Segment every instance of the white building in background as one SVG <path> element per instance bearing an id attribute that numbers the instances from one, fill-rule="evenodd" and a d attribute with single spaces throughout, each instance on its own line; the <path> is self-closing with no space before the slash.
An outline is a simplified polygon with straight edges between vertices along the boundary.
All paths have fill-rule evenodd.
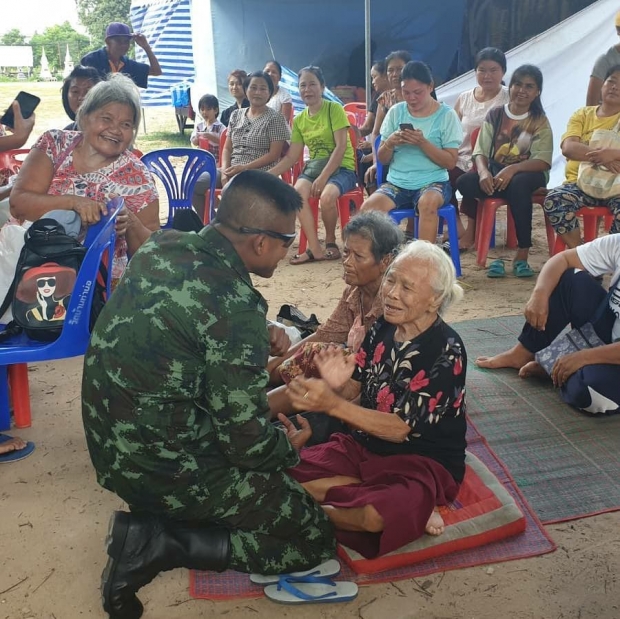
<path id="1" fill-rule="evenodd" d="M 74 63 L 70 55 L 69 48 L 67 44 L 65 59 L 64 61 L 63 78 L 65 78 L 73 71 L 74 67 Z"/>
<path id="2" fill-rule="evenodd" d="M 4 46 L 0 45 L 0 75 L 18 76 L 20 74 L 29 76 L 32 72 L 33 64 L 33 54 L 32 47 L 28 45 L 22 46 Z"/>
<path id="3" fill-rule="evenodd" d="M 40 76 L 41 80 L 49 81 L 53 79 L 52 75 L 49 68 L 49 64 L 44 48 L 42 46 L 41 63 Z"/>

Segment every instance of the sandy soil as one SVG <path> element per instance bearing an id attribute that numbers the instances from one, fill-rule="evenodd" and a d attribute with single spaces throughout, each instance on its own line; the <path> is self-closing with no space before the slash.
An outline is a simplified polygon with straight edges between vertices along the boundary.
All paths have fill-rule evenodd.
<path id="1" fill-rule="evenodd" d="M 105 561 L 103 542 L 110 513 L 124 506 L 118 498 L 97 486 L 86 448 L 81 422 L 79 396 L 81 364 L 81 358 L 31 366 L 30 372 L 33 427 L 18 433 L 38 445 L 31 458 L 9 465 L 0 465 L 1 519 L 0 619 L 72 619 L 80 617 L 103 617 L 98 590 L 100 574 Z M 181 570 L 165 573 L 140 592 L 149 619 L 172 619 L 227 616 L 233 618 L 274 617 L 318 618 L 357 617 L 364 619 L 481 619 L 503 617 L 514 619 L 612 619 L 620 617 L 620 512 L 547 527 L 558 546 L 557 552 L 541 557 L 432 575 L 421 579 L 364 587 L 355 601 L 344 605 L 324 605 L 293 608 L 277 606 L 263 599 L 234 602 L 197 601 L 189 598 L 187 571 Z M 272 279 L 257 282 L 270 304 L 272 318 L 282 303 L 295 303 L 307 314 L 314 310 L 322 321 L 329 315 L 342 291 L 341 267 L 336 261 L 293 267 L 284 262 Z M 473 254 L 463 255 L 465 300 L 451 311 L 447 319 L 452 322 L 484 316 L 520 313 L 534 282 L 522 279 L 490 280 L 476 267 Z M 536 214 L 537 235 L 531 263 L 538 270 L 547 255 L 541 216 Z M 512 252 L 496 249 L 491 256 L 512 258 Z"/>

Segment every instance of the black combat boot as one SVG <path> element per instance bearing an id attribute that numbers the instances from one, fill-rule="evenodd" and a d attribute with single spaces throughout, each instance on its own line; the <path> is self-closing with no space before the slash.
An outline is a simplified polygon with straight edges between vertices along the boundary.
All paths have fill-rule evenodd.
<path id="1" fill-rule="evenodd" d="M 149 583 L 161 572 L 180 567 L 205 570 L 223 571 L 228 567 L 230 554 L 230 536 L 228 530 L 220 527 L 191 528 L 182 524 L 176 525 L 149 515 L 115 512 L 111 518 L 107 541 L 108 562 L 102 574 L 101 588 L 103 607 L 112 619 L 140 619 L 144 609 L 136 594 L 139 589 Z"/>

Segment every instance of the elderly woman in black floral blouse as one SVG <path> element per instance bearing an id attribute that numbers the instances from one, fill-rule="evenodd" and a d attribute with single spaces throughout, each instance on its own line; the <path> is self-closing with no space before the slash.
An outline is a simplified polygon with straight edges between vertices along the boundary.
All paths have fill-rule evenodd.
<path id="1" fill-rule="evenodd" d="M 350 425 L 354 429 L 350 435 L 334 434 L 329 442 L 305 449 L 301 452 L 301 463 L 290 472 L 323 507 L 336 527 L 338 540 L 370 558 L 390 552 L 426 534 L 438 535 L 443 532 L 444 522 L 435 508 L 455 499 L 465 471 L 465 392 L 466 354 L 460 336 L 440 318 L 451 302 L 463 296 L 451 262 L 438 246 L 418 240 L 404 248 L 389 268 L 382 287 L 384 314 L 369 331 L 356 357 L 344 357 L 340 350 L 328 350 L 316 357 L 322 379 L 297 377 L 287 386 L 293 405 L 300 410 L 321 411 Z M 352 402 L 359 395 L 360 405 Z"/>

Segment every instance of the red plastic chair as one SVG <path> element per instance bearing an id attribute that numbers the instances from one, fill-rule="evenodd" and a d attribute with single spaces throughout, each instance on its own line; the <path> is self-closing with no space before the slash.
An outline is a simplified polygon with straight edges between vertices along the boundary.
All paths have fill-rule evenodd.
<path id="1" fill-rule="evenodd" d="M 583 207 L 577 211 L 576 215 L 583 219 L 584 242 L 589 242 L 595 240 L 598 235 L 598 218 L 604 218 L 604 223 L 605 231 L 608 233 L 613 223 L 613 216 L 606 206 L 595 206 L 593 207 Z M 566 249 L 566 245 L 559 235 L 556 235 L 552 246 L 552 250 L 549 255 L 554 255 Z M 549 221 L 545 218 L 547 226 L 550 227 Z"/>
<path id="2" fill-rule="evenodd" d="M 15 149 L 11 150 L 0 152 L 0 169 L 9 169 L 12 173 L 17 174 L 25 158 L 31 150 L 29 149 Z"/>
<path id="3" fill-rule="evenodd" d="M 356 127 L 360 127 L 364 124 L 367 114 L 367 108 L 365 103 L 361 102 L 351 102 L 344 105 L 345 112 L 353 113 L 352 114 L 353 121 Z"/>
<path id="4" fill-rule="evenodd" d="M 343 230 L 351 217 L 351 204 L 354 204 L 355 211 L 359 211 L 364 199 L 363 189 L 357 185 L 354 189 L 340 196 L 337 202 L 337 206 L 340 220 L 341 230 Z M 318 230 L 319 203 L 319 199 L 315 198 L 310 198 L 309 203 L 313 216 L 315 224 L 315 229 Z M 305 233 L 302 228 L 300 235 L 298 254 L 304 253 L 307 248 L 307 238 Z M 352 126 L 350 126 L 348 132 L 354 151 L 357 144 L 355 132 Z M 349 122 L 353 124 L 351 119 L 352 113 L 349 113 Z M 357 161 L 356 163 L 356 175 L 357 173 Z"/>

